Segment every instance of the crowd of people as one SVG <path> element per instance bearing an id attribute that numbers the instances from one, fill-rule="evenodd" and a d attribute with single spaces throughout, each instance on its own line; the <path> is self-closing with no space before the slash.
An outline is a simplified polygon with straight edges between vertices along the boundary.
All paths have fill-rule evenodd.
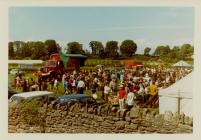
<path id="1" fill-rule="evenodd" d="M 120 68 L 113 70 L 107 70 L 102 67 L 95 70 L 82 70 L 78 71 L 74 70 L 73 72 L 65 72 L 62 76 L 62 86 L 64 89 L 64 94 L 74 94 L 78 93 L 83 94 L 86 89 L 91 92 L 92 97 L 96 99 L 100 98 L 106 102 L 106 103 L 110 103 L 114 105 L 118 105 L 120 109 L 124 109 L 125 107 L 129 109 L 136 105 L 138 98 L 142 103 L 152 105 L 157 104 L 158 96 L 158 90 L 161 88 L 166 88 L 192 71 L 192 69 L 182 68 L 167 68 L 160 66 L 156 67 L 139 67 L 131 69 Z M 45 80 L 39 75 L 37 83 L 32 79 L 23 79 L 17 75 L 15 79 L 16 90 L 21 87 L 23 91 L 44 90 L 54 90 L 59 93 L 58 87 L 59 83 L 58 78 L 54 77 L 49 81 Z M 96 91 L 100 91 L 101 94 L 98 96 Z"/>
<path id="2" fill-rule="evenodd" d="M 34 81 L 34 80 L 35 79 L 31 78 L 26 77 L 28 78 L 22 78 L 22 75 L 18 73 L 16 73 L 14 83 L 15 88 L 17 91 L 21 91 L 25 92 L 39 90 L 38 82 Z"/>

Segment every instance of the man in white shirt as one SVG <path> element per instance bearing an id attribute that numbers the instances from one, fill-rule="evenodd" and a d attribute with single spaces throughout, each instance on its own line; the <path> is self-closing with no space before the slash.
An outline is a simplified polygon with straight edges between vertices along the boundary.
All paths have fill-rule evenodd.
<path id="1" fill-rule="evenodd" d="M 134 105 L 134 101 L 135 97 L 134 93 L 130 91 L 127 95 L 126 101 L 128 106 L 129 111 Z"/>
<path id="2" fill-rule="evenodd" d="M 108 101 L 108 97 L 111 91 L 111 88 L 109 87 L 109 83 L 107 82 L 104 87 L 104 98 L 107 103 Z"/>
<path id="3" fill-rule="evenodd" d="M 77 87 L 78 91 L 78 93 L 83 94 L 84 88 L 85 88 L 85 84 L 83 80 L 83 78 L 81 78 L 78 83 Z"/>

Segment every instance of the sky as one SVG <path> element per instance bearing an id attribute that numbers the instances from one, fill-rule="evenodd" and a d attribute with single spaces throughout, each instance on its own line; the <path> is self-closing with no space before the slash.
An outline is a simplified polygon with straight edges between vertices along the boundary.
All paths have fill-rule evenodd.
<path id="1" fill-rule="evenodd" d="M 77 41 L 82 44 L 84 49 L 90 50 L 89 46 L 89 42 L 93 40 L 101 41 L 105 47 L 106 41 L 117 40 L 120 47 L 122 40 L 131 39 L 138 45 L 137 53 L 143 53 L 144 48 L 148 47 L 152 48 L 152 52 L 158 45 L 169 45 L 171 47 L 188 43 L 193 45 L 194 37 L 194 7 L 9 7 L 9 41 L 15 41 L 19 40 L 24 41 L 44 41 L 48 39 L 55 39 L 63 48 L 67 47 L 67 42 Z"/>

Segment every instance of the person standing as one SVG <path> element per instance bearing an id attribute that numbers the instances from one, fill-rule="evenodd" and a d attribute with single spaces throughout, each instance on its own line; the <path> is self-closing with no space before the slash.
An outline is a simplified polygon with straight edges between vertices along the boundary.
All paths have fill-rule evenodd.
<path id="1" fill-rule="evenodd" d="M 43 90 L 42 89 L 42 78 L 39 74 L 38 81 L 39 91 Z"/>
<path id="2" fill-rule="evenodd" d="M 76 91 L 76 80 L 77 79 L 73 78 L 72 89 L 73 89 L 73 93 L 77 92 Z"/>
<path id="3" fill-rule="evenodd" d="M 124 73 L 121 73 L 120 76 L 120 78 L 119 78 L 122 83 L 124 80 Z"/>
<path id="4" fill-rule="evenodd" d="M 27 88 L 27 83 L 25 78 L 23 81 L 22 87 L 23 85 L 23 92 L 27 92 L 28 91 Z"/>
<path id="5" fill-rule="evenodd" d="M 67 94 L 68 93 L 68 89 L 67 78 L 65 78 L 64 81 L 63 85 L 64 87 L 64 94 Z"/>
<path id="6" fill-rule="evenodd" d="M 92 93 L 92 96 L 95 100 L 96 95 L 97 97 L 96 91 L 98 87 L 97 81 L 95 80 L 93 80 L 92 87 L 92 91 L 91 89 Z"/>
<path id="7" fill-rule="evenodd" d="M 113 78 L 109 85 L 109 86 L 114 94 L 116 94 L 117 89 L 117 85 L 116 80 L 117 79 Z"/>
<path id="8" fill-rule="evenodd" d="M 58 92 L 58 86 L 59 84 L 57 78 L 55 78 L 54 83 L 54 88 L 56 91 L 57 94 Z"/>
<path id="9" fill-rule="evenodd" d="M 148 96 L 147 101 L 148 99 L 147 103 L 150 103 L 151 107 L 153 104 L 154 99 L 158 97 L 158 87 L 156 86 L 154 81 L 152 81 L 152 82 L 148 88 L 148 95 L 145 96 Z"/>
<path id="10" fill-rule="evenodd" d="M 19 76 L 17 76 L 16 79 L 16 85 L 15 83 L 16 87 L 16 90 L 19 90 L 21 85 L 21 80 Z"/>
<path id="11" fill-rule="evenodd" d="M 66 76 L 65 72 L 62 76 L 62 85 L 64 88 L 65 90 L 65 86 L 66 82 L 65 84 L 66 80 Z"/>
<path id="12" fill-rule="evenodd" d="M 128 110 L 130 110 L 134 105 L 135 94 L 132 92 L 130 91 L 132 90 L 130 90 L 127 96 L 126 101 L 126 102 L 128 106 Z"/>
<path id="13" fill-rule="evenodd" d="M 100 82 L 99 81 L 99 85 L 101 92 L 101 97 L 104 101 L 104 84 L 103 80 L 99 80 Z"/>
<path id="14" fill-rule="evenodd" d="M 137 92 L 140 97 L 141 95 L 141 97 L 144 103 L 145 99 L 145 89 L 142 82 L 141 84 L 140 82 L 139 86 L 139 90 Z"/>
<path id="15" fill-rule="evenodd" d="M 126 92 L 123 85 L 120 85 L 119 93 L 118 94 L 119 104 L 120 110 L 124 109 L 124 102 L 126 94 Z"/>
<path id="16" fill-rule="evenodd" d="M 78 83 L 77 87 L 78 93 L 83 94 L 84 88 L 85 88 L 85 84 L 83 80 L 83 78 L 81 78 Z"/>
<path id="17" fill-rule="evenodd" d="M 109 83 L 107 81 L 104 87 L 104 99 L 107 104 L 108 100 L 108 98 L 110 91 L 111 93 L 111 88 L 109 87 Z"/>
<path id="18" fill-rule="evenodd" d="M 73 78 L 71 75 L 70 77 L 67 84 L 69 93 L 72 94 L 72 90 Z"/>
<path id="19" fill-rule="evenodd" d="M 148 88 L 149 92 L 147 93 L 153 96 L 157 94 L 158 92 L 157 86 L 156 86 L 154 81 L 152 82 L 151 82 L 150 86 Z"/>
<path id="20" fill-rule="evenodd" d="M 26 87 L 27 91 L 30 91 L 29 86 L 30 88 L 29 84 L 29 80 L 30 79 L 26 78 Z"/>

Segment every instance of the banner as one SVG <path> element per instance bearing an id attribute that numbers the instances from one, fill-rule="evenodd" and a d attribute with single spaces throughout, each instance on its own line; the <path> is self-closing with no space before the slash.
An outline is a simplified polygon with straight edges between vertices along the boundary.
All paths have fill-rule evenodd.
<path id="1" fill-rule="evenodd" d="M 64 66 L 64 68 L 67 68 L 67 64 L 69 60 L 69 58 L 66 54 L 61 51 L 59 53 L 60 57 L 63 62 Z"/>

